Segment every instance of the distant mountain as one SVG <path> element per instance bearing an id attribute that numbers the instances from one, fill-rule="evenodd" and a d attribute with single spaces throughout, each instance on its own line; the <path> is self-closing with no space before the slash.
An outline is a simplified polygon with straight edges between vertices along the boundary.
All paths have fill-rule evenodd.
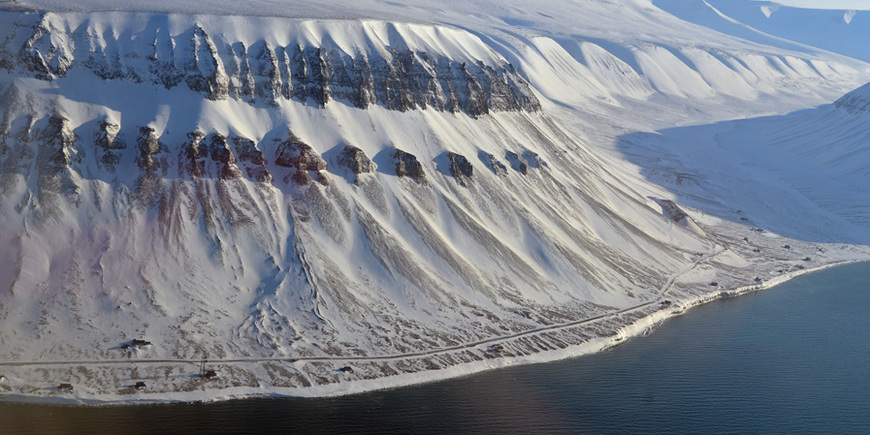
<path id="1" fill-rule="evenodd" d="M 848 1 L 835 2 L 815 0 L 799 1 L 717 0 L 655 0 L 654 4 L 679 17 L 711 28 L 721 32 L 764 44 L 793 49 L 799 44 L 818 48 L 865 61 L 870 61 L 870 49 L 865 42 L 870 36 L 870 8 L 862 2 Z"/>

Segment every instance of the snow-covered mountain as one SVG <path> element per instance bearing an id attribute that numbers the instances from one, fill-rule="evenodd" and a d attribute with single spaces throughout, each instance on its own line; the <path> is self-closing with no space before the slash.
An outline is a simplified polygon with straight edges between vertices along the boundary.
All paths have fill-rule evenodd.
<path id="1" fill-rule="evenodd" d="M 733 118 L 783 114 L 830 102 L 868 80 L 866 63 L 820 50 L 759 44 L 684 21 L 645 0 L 614 2 L 406 2 L 402 5 L 370 0 L 331 3 L 219 2 L 188 6 L 157 0 L 116 10 L 115 3 L 34 1 L 6 3 L 0 15 L 0 302 L 1 397 L 37 396 L 86 400 L 174 400 L 269 394 L 335 394 L 446 377 L 520 361 L 552 359 L 605 348 L 688 306 L 722 295 L 769 286 L 796 273 L 841 261 L 869 258 L 862 233 L 820 223 L 829 214 L 815 213 L 799 225 L 783 197 L 797 195 L 821 209 L 837 210 L 846 197 L 826 203 L 798 188 L 806 178 L 781 180 L 774 164 L 736 181 L 725 170 L 740 167 L 750 151 L 728 155 L 729 142 L 711 142 Z M 843 126 L 865 109 L 857 92 L 820 111 L 842 112 Z M 750 203 L 740 184 L 764 172 Z M 204 357 L 218 371 L 216 379 L 195 376 Z M 793 145 L 764 135 L 771 156 Z M 824 166 L 838 171 L 846 151 Z M 75 385 L 73 393 L 57 390 L 59 382 Z M 742 137 L 771 131 L 752 127 Z"/>
<path id="2" fill-rule="evenodd" d="M 827 50 L 870 62 L 870 49 L 865 42 L 870 36 L 870 3 L 859 0 L 831 1 L 808 0 L 804 1 L 722 0 L 654 0 L 655 5 L 683 19 L 709 27 L 718 31 L 761 43 L 791 49 L 801 46 L 803 50 L 814 48 Z"/>

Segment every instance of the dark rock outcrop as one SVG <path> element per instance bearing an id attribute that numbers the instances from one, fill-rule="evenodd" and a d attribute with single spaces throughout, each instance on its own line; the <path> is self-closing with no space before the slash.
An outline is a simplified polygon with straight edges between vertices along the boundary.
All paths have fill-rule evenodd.
<path id="1" fill-rule="evenodd" d="M 496 175 L 507 175 L 507 167 L 492 154 L 481 151 L 479 157 L 484 164 Z"/>
<path id="2" fill-rule="evenodd" d="M 275 164 L 292 170 L 289 176 L 291 180 L 300 185 L 308 185 L 312 180 L 312 171 L 317 181 L 322 182 L 325 180 L 320 172 L 327 169 L 327 162 L 309 146 L 297 138 L 291 133 L 290 138 L 279 143 L 276 152 Z"/>
<path id="3" fill-rule="evenodd" d="M 242 171 L 235 165 L 235 156 L 229 147 L 225 137 L 216 133 L 211 134 L 207 141 L 205 134 L 200 131 L 196 131 L 188 134 L 188 141 L 183 145 L 180 165 L 182 169 L 193 177 L 215 176 L 225 180 L 239 178 Z"/>
<path id="4" fill-rule="evenodd" d="M 183 44 L 180 55 L 182 68 L 180 72 L 184 77 L 184 81 L 190 89 L 199 93 L 211 100 L 226 100 L 229 95 L 229 78 L 226 73 L 216 46 L 203 28 L 196 24 L 187 43 Z"/>
<path id="5" fill-rule="evenodd" d="M 670 219 L 674 222 L 678 223 L 689 216 L 681 209 L 674 201 L 665 199 L 657 199 L 656 201 L 661 205 L 664 214 Z"/>
<path id="6" fill-rule="evenodd" d="M 271 182 L 273 178 L 266 166 L 266 161 L 263 154 L 254 142 L 246 138 L 234 137 L 232 141 L 235 147 L 239 162 L 238 165 L 242 168 L 249 179 L 259 182 Z"/>
<path id="7" fill-rule="evenodd" d="M 46 127 L 39 136 L 40 146 L 40 161 L 50 172 L 54 172 L 50 169 L 56 170 L 67 167 L 72 163 L 74 157 L 77 154 L 74 147 L 76 139 L 71 126 L 69 119 L 56 111 L 49 119 Z"/>
<path id="8" fill-rule="evenodd" d="M 461 185 L 466 186 L 473 174 L 473 167 L 466 157 L 452 152 L 448 152 L 446 157 L 450 160 L 449 172 Z"/>
<path id="9" fill-rule="evenodd" d="M 182 148 L 179 165 L 181 169 L 185 171 L 193 177 L 199 177 L 205 175 L 205 159 L 208 155 L 206 148 L 202 141 L 206 134 L 198 130 L 187 134 L 188 139 L 185 143 Z"/>
<path id="10" fill-rule="evenodd" d="M 99 128 L 95 134 L 95 138 L 94 142 L 97 149 L 97 154 L 98 162 L 110 171 L 114 171 L 114 167 L 120 160 L 119 150 L 126 148 L 126 145 L 123 139 L 119 137 L 120 125 L 104 121 L 100 123 Z"/>
<path id="11" fill-rule="evenodd" d="M 361 149 L 351 145 L 346 145 L 338 156 L 338 164 L 343 167 L 348 168 L 353 174 L 358 175 L 364 173 L 369 173 L 375 170 L 376 166 L 366 155 Z"/>
<path id="12" fill-rule="evenodd" d="M 229 146 L 225 137 L 219 134 L 212 134 L 210 140 L 208 150 L 212 161 L 216 167 L 216 173 L 220 179 L 234 179 L 242 177 L 242 173 L 236 164 L 236 158 Z"/>
<path id="13" fill-rule="evenodd" d="M 396 175 L 400 177 L 409 177 L 420 183 L 425 182 L 425 174 L 421 164 L 414 155 L 398 149 L 393 153 L 393 157 L 395 164 Z"/>
<path id="14" fill-rule="evenodd" d="M 524 159 L 514 152 L 508 151 L 506 154 L 506 158 L 511 165 L 513 169 L 525 175 L 527 174 L 528 170 L 528 164 Z"/>
<path id="15" fill-rule="evenodd" d="M 291 79 L 292 97 L 304 102 L 311 100 L 317 107 L 322 107 L 330 100 L 331 92 L 329 85 L 329 79 L 333 72 L 320 47 L 310 47 L 304 48 L 298 44 L 291 48 Z"/>
<path id="16" fill-rule="evenodd" d="M 136 162 L 141 171 L 148 175 L 155 175 L 159 169 L 165 174 L 167 170 L 168 164 L 165 157 L 159 156 L 166 148 L 159 140 L 154 129 L 150 127 L 140 127 L 137 139 L 137 144 L 138 154 L 136 158 Z"/>
<path id="17" fill-rule="evenodd" d="M 39 199 L 48 201 L 57 193 L 69 196 L 78 194 L 80 189 L 71 176 L 72 172 L 71 165 L 80 162 L 81 156 L 75 147 L 76 137 L 71 126 L 71 121 L 58 111 L 55 111 L 48 120 L 47 126 L 39 134 L 38 139 L 37 159 Z"/>

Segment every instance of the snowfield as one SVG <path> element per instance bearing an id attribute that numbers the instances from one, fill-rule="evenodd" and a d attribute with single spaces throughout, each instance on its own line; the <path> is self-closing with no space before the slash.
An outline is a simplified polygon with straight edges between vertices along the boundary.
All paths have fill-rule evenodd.
<path id="1" fill-rule="evenodd" d="M 825 43 L 797 42 L 757 29 L 741 14 L 726 15 L 716 2 L 622 1 L 481 2 L 273 1 L 184 3 L 153 0 L 119 8 L 117 2 L 20 0 L 0 4 L 0 295 L 0 400 L 101 404 L 225 399 L 266 395 L 325 396 L 438 380 L 517 363 L 548 361 L 605 350 L 699 303 L 770 287 L 799 274 L 848 262 L 870 260 L 870 204 L 866 117 L 870 106 L 868 59 Z M 801 10 L 807 18 L 828 12 Z"/>

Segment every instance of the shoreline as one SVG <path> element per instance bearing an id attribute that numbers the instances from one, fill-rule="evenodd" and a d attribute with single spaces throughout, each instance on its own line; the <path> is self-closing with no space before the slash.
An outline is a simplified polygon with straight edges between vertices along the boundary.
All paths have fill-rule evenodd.
<path id="1" fill-rule="evenodd" d="M 229 400 L 283 398 L 327 398 L 416 385 L 447 380 L 510 366 L 551 362 L 598 353 L 618 346 L 633 338 L 647 334 L 670 318 L 683 314 L 691 308 L 724 299 L 766 290 L 803 275 L 850 264 L 870 261 L 866 259 L 847 259 L 786 272 L 761 283 L 702 293 L 693 298 L 674 300 L 670 305 L 661 305 L 667 289 L 653 301 L 594 317 L 564 324 L 553 325 L 449 348 L 414 354 L 366 357 L 241 359 L 214 360 L 211 364 L 243 364 L 268 360 L 297 364 L 309 362 L 328 362 L 332 363 L 433 358 L 497 343 L 510 346 L 523 339 L 540 340 L 543 335 L 554 332 L 566 332 L 603 321 L 616 319 L 624 323 L 610 336 L 594 336 L 580 343 L 568 345 L 563 348 L 507 357 L 493 356 L 482 360 L 457 364 L 445 367 L 373 378 L 342 381 L 327 384 L 298 387 L 285 387 L 277 386 L 208 388 L 186 391 L 137 393 L 135 397 L 86 395 L 77 396 L 73 393 L 59 393 L 51 395 L 0 393 L 0 402 L 11 404 L 25 404 L 55 406 L 118 406 L 216 402 Z M 0 367 L 95 365 L 190 365 L 198 362 L 189 360 L 102 361 L 0 362 Z M 629 320 L 620 316 L 638 312 L 643 315 Z M 7 379 L 0 382 L 0 387 L 11 382 Z"/>

